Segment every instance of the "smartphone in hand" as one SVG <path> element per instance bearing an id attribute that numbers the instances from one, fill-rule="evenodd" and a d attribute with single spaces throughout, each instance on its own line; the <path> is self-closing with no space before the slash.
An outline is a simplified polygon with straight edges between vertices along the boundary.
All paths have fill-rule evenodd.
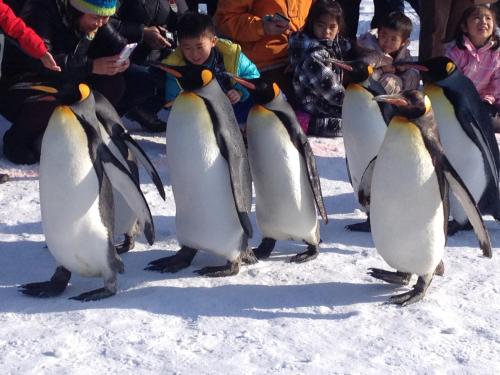
<path id="1" fill-rule="evenodd" d="M 129 43 L 131 44 L 127 44 L 122 50 L 119 55 L 118 62 L 123 62 L 128 59 L 134 50 L 137 46 L 137 43 Z"/>

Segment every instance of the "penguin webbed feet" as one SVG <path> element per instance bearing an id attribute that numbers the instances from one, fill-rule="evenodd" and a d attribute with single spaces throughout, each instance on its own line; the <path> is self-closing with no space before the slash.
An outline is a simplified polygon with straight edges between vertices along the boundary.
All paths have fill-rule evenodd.
<path id="1" fill-rule="evenodd" d="M 345 229 L 350 231 L 359 232 L 371 232 L 371 226 L 370 221 L 368 218 L 366 221 L 357 223 L 350 224 L 345 226 Z"/>
<path id="2" fill-rule="evenodd" d="M 294 256 L 290 259 L 290 262 L 295 263 L 302 263 L 313 260 L 319 255 L 319 250 L 317 245 L 308 244 L 308 248 L 305 252 L 299 253 Z"/>
<path id="3" fill-rule="evenodd" d="M 246 264 L 254 264 L 258 263 L 258 259 L 252 250 L 248 247 L 241 253 L 241 261 Z"/>
<path id="4" fill-rule="evenodd" d="M 122 254 L 127 252 L 131 250 L 135 247 L 135 240 L 134 236 L 131 236 L 125 233 L 124 237 L 124 241 L 120 243 L 115 245 L 116 250 L 118 254 Z"/>
<path id="5" fill-rule="evenodd" d="M 468 231 L 473 229 L 472 226 L 468 220 L 466 224 L 461 224 L 454 220 L 450 220 L 448 223 L 448 227 L 447 234 L 448 236 L 452 236 L 456 234 L 457 232 L 462 231 Z"/>
<path id="6" fill-rule="evenodd" d="M 384 281 L 388 283 L 400 285 L 408 285 L 411 279 L 412 274 L 398 271 L 394 272 L 376 268 L 369 268 L 368 273 L 371 276 L 377 279 Z"/>
<path id="7" fill-rule="evenodd" d="M 75 300 L 83 302 L 94 301 L 95 301 L 103 299 L 108 298 L 116 294 L 116 290 L 112 290 L 108 288 L 104 287 L 102 288 L 97 289 L 87 292 L 83 293 L 77 296 L 72 297 L 68 298 L 71 300 Z"/>
<path id="8" fill-rule="evenodd" d="M 229 261 L 223 266 L 217 266 L 205 267 L 200 269 L 193 272 L 203 276 L 212 277 L 223 277 L 232 276 L 238 274 L 240 262 L 238 261 Z"/>
<path id="9" fill-rule="evenodd" d="M 176 255 L 160 258 L 149 263 L 148 267 L 145 268 L 145 270 L 156 271 L 163 273 L 167 272 L 171 273 L 175 273 L 185 268 L 188 268 L 197 252 L 197 250 L 184 246 L 175 254 Z"/>
<path id="10" fill-rule="evenodd" d="M 263 238 L 259 246 L 258 247 L 253 249 L 253 253 L 257 259 L 264 259 L 269 258 L 269 257 L 273 250 L 275 246 L 276 242 L 276 240 L 271 238 Z"/>
<path id="11" fill-rule="evenodd" d="M 432 274 L 419 277 L 416 284 L 414 286 L 410 291 L 400 294 L 392 296 L 389 299 L 386 303 L 389 304 L 396 304 L 402 306 L 406 306 L 417 302 L 423 299 L 426 293 L 426 291 L 432 280 Z"/>
<path id="12" fill-rule="evenodd" d="M 61 294 L 66 288 L 68 284 L 71 277 L 71 272 L 61 266 L 57 268 L 54 274 L 49 281 L 43 282 L 39 282 L 24 284 L 18 287 L 21 289 L 20 292 L 26 295 L 41 298 L 45 298 L 57 296 Z"/>

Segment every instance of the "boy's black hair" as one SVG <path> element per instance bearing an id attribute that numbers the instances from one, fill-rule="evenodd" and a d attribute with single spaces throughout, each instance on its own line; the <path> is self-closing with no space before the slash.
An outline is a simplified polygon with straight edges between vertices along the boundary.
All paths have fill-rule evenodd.
<path id="1" fill-rule="evenodd" d="M 378 29 L 382 28 L 386 28 L 401 33 L 403 40 L 409 39 L 412 31 L 413 27 L 411 20 L 403 12 L 395 11 L 388 14 L 385 18 L 381 20 L 380 24 L 378 25 Z"/>
<path id="2" fill-rule="evenodd" d="M 192 38 L 199 37 L 203 35 L 214 36 L 216 35 L 214 22 L 210 16 L 203 14 L 192 12 L 185 12 L 180 18 L 177 24 L 177 37 L 180 42 L 184 38 Z"/>
<path id="3" fill-rule="evenodd" d="M 455 38 L 457 47 L 462 50 L 466 48 L 464 44 L 464 36 L 466 35 L 462 29 L 467 23 L 467 19 L 476 11 L 481 9 L 485 9 L 489 11 L 493 19 L 494 25 L 493 35 L 489 38 L 494 42 L 492 49 L 495 50 L 499 48 L 500 44 L 500 38 L 495 29 L 497 25 L 496 12 L 485 5 L 476 5 L 468 8 L 463 13 L 457 28 Z"/>
<path id="4" fill-rule="evenodd" d="M 343 35 L 345 29 L 344 14 L 342 8 L 338 2 L 334 0 L 316 0 L 312 5 L 310 9 L 303 28 L 304 32 L 311 37 L 315 38 L 313 24 L 318 21 L 322 15 L 328 15 L 336 19 L 339 26 L 339 35 Z"/>

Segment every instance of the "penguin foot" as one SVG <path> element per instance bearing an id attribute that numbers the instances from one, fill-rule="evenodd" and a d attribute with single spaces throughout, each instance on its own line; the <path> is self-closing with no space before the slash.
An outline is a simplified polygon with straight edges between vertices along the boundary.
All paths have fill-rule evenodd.
<path id="1" fill-rule="evenodd" d="M 371 232 L 371 225 L 369 220 L 366 220 L 366 221 L 358 223 L 347 225 L 345 227 L 346 230 L 360 232 Z"/>
<path id="2" fill-rule="evenodd" d="M 247 248 L 241 255 L 241 261 L 246 264 L 254 264 L 258 262 L 258 260 L 254 253 L 251 249 L 247 247 Z"/>
<path id="3" fill-rule="evenodd" d="M 277 241 L 271 238 L 263 238 L 260 245 L 258 247 L 253 249 L 254 256 L 258 259 L 265 259 L 269 257 L 275 246 L 276 242 Z"/>
<path id="4" fill-rule="evenodd" d="M 54 297 L 60 295 L 64 291 L 67 286 L 71 276 L 71 272 L 64 268 L 65 267 L 60 266 L 56 270 L 50 281 L 44 282 L 29 283 L 20 286 L 20 292 L 26 295 L 42 298 Z"/>
<path id="5" fill-rule="evenodd" d="M 149 263 L 149 266 L 145 268 L 145 270 L 156 271 L 163 273 L 167 272 L 174 273 L 188 267 L 191 263 L 198 250 L 183 246 L 175 255 L 161 258 L 153 261 Z"/>
<path id="6" fill-rule="evenodd" d="M 297 263 L 302 263 L 315 259 L 319 255 L 319 251 L 317 246 L 315 245 L 308 245 L 308 250 L 304 252 L 298 254 L 294 256 L 290 259 L 290 262 Z"/>
<path id="7" fill-rule="evenodd" d="M 422 278 L 420 275 L 417 282 L 411 290 L 407 292 L 397 295 L 390 297 L 388 303 L 392 304 L 396 304 L 402 306 L 406 306 L 417 302 L 421 300 L 425 295 L 426 291 L 432 280 L 433 274 L 423 276 Z"/>
<path id="8" fill-rule="evenodd" d="M 123 242 L 116 245 L 115 246 L 116 250 L 118 254 L 122 254 L 127 252 L 135 247 L 135 240 L 134 236 L 131 236 L 127 234 L 124 235 L 124 240 Z"/>
<path id="9" fill-rule="evenodd" d="M 8 174 L 0 174 L 0 184 L 4 183 L 8 181 L 9 181 L 10 178 Z"/>
<path id="10" fill-rule="evenodd" d="M 107 288 L 101 288 L 84 293 L 83 293 L 77 296 L 71 297 L 68 299 L 84 302 L 101 300 L 102 299 L 108 298 L 116 294 L 116 291 L 113 291 Z"/>
<path id="11" fill-rule="evenodd" d="M 444 274 L 445 268 L 442 259 L 436 268 L 434 272 L 434 275 L 441 276 L 445 275 Z"/>
<path id="12" fill-rule="evenodd" d="M 369 268 L 368 274 L 373 277 L 384 281 L 388 283 L 402 285 L 408 285 L 410 281 L 412 274 L 398 271 L 394 272 L 376 268 Z"/>
<path id="13" fill-rule="evenodd" d="M 456 234 L 457 232 L 462 231 L 468 231 L 473 229 L 469 221 L 465 224 L 460 224 L 454 220 L 450 220 L 448 223 L 448 230 L 447 232 L 448 236 L 452 236 Z"/>
<path id="14" fill-rule="evenodd" d="M 210 277 L 223 277 L 230 276 L 238 274 L 239 270 L 239 261 L 234 262 L 228 261 L 225 266 L 221 266 L 205 267 L 201 269 L 193 271 L 200 275 Z"/>

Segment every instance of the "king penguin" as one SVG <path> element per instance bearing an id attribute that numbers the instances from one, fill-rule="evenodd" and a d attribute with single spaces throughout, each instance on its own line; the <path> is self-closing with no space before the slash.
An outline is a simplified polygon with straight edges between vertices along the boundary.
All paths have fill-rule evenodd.
<path id="1" fill-rule="evenodd" d="M 412 275 L 417 273 L 418 279 L 412 290 L 390 298 L 389 302 L 405 306 L 418 301 L 423 298 L 435 272 L 442 272 L 441 265 L 447 235 L 448 213 L 448 192 L 450 188 L 462 204 L 477 236 L 484 255 L 488 257 L 492 256 L 489 236 L 473 198 L 465 185 L 446 157 L 440 142 L 429 99 L 418 91 L 412 90 L 396 95 L 382 95 L 374 99 L 395 105 L 396 113 L 390 123 L 373 167 L 372 181 L 362 181 L 360 189 L 371 189 L 371 227 L 373 239 L 377 250 L 387 263 L 398 271 L 392 272 L 374 268 L 368 272 L 374 277 L 394 284 L 407 285 Z"/>
<path id="2" fill-rule="evenodd" d="M 175 255 L 152 261 L 146 269 L 163 272 L 176 272 L 189 266 L 198 250 L 202 249 L 224 258 L 227 262 L 222 266 L 205 267 L 195 272 L 201 275 L 216 277 L 238 274 L 241 261 L 254 263 L 256 259 L 248 248 L 248 238 L 252 236 L 252 228 L 249 216 L 251 210 L 252 190 L 251 175 L 244 143 L 231 105 L 211 71 L 201 66 L 192 66 L 160 67 L 175 76 L 184 91 L 175 99 L 169 116 L 166 137 L 167 159 L 168 170 L 176 206 L 176 235 L 181 248 Z"/>
<path id="3" fill-rule="evenodd" d="M 165 200 L 165 192 L 160 178 L 154 166 L 148 157 L 126 130 L 118 114 L 112 105 L 103 95 L 95 91 L 93 93 L 95 101 L 96 114 L 100 124 L 102 126 L 101 135 L 105 143 L 113 154 L 131 174 L 137 186 L 140 186 L 139 169 L 139 161 L 154 183 L 162 199 Z M 135 244 L 135 238 L 140 230 L 138 219 L 134 212 L 133 208 L 128 205 L 126 200 L 117 188 L 113 187 L 113 195 L 115 218 L 114 222 L 115 246 L 119 255 L 132 249 Z M 116 237 L 122 235 L 125 241 L 117 243 Z"/>
<path id="4" fill-rule="evenodd" d="M 112 191 L 116 188 L 132 208 L 150 245 L 154 242 L 154 226 L 149 208 L 133 177 L 105 144 L 101 135 L 101 126 L 95 112 L 95 100 L 90 88 L 84 84 L 69 84 L 59 89 L 41 86 L 31 86 L 32 89 L 47 92 L 38 100 L 56 100 L 59 104 L 52 113 L 42 140 L 40 167 L 40 203 L 42 214 L 42 225 L 48 247 L 59 265 L 50 281 L 21 285 L 22 293 L 38 297 L 48 297 L 58 295 L 64 291 L 73 272 L 90 277 L 103 277 L 105 286 L 71 298 L 83 301 L 97 300 L 115 295 L 117 288 L 117 273 L 122 273 L 124 269 L 123 264 L 113 244 L 114 209 Z"/>
<path id="5" fill-rule="evenodd" d="M 388 125 L 392 116 L 392 108 L 389 104 L 372 100 L 374 96 L 386 94 L 385 90 L 379 82 L 372 79 L 373 70 L 372 66 L 360 60 L 347 62 L 332 60 L 333 64 L 343 69 L 344 73 L 345 94 L 342 109 L 342 119 L 343 135 L 348 175 L 356 197 L 359 197 L 359 186 L 364 172 L 376 156 L 381 145 Z M 370 231 L 370 221 L 368 199 L 357 199 L 367 214 L 367 221 L 348 225 L 346 229 L 354 231 Z"/>
<path id="6" fill-rule="evenodd" d="M 478 205 L 483 215 L 490 214 L 498 221 L 500 217 L 499 170 L 500 164 L 498 147 L 491 121 L 473 84 L 456 66 L 448 57 L 438 57 L 426 61 L 422 64 L 429 70 L 423 74 L 424 82 L 424 91 L 431 100 L 442 143 L 448 158 L 467 186 Z M 456 198 L 450 197 L 450 213 L 454 220 L 450 224 L 450 235 L 459 230 L 469 228 L 467 217 Z"/>
<path id="7" fill-rule="evenodd" d="M 320 229 L 317 214 L 318 210 L 326 224 L 328 219 L 322 196 L 320 181 L 313 152 L 307 138 L 297 120 L 294 111 L 285 99 L 276 83 L 271 84 L 259 79 L 250 82 L 234 77 L 238 82 L 248 88 L 255 104 L 250 111 L 247 121 L 246 130 L 248 153 L 256 197 L 256 209 L 257 223 L 263 235 L 262 243 L 253 251 L 257 258 L 261 259 L 269 257 L 275 246 L 276 240 L 299 240 L 307 243 L 307 250 L 292 257 L 290 261 L 300 263 L 314 259 L 319 255 Z"/>

